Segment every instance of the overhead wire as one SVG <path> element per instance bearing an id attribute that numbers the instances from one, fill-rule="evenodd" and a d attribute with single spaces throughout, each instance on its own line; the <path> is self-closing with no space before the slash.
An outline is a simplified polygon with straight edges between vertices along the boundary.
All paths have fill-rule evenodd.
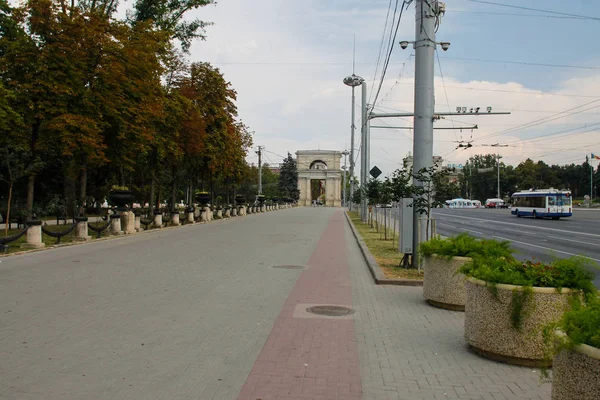
<path id="1" fill-rule="evenodd" d="M 577 65 L 559 64 L 543 63 L 520 61 L 495 60 L 476 58 L 465 58 L 459 57 L 445 56 L 442 58 L 453 60 L 467 61 L 484 62 L 490 63 L 509 64 L 535 66 L 563 68 L 585 69 L 592 70 L 600 70 L 600 66 L 587 66 Z"/>
<path id="2" fill-rule="evenodd" d="M 403 14 L 404 9 L 407 1 L 403 1 L 398 18 L 394 32 L 393 38 L 383 67 L 381 76 L 378 88 L 373 101 L 369 101 L 370 104 L 376 104 L 385 77 L 395 43 L 397 34 Z"/>
<path id="3" fill-rule="evenodd" d="M 496 6 L 509 8 L 520 9 L 530 11 L 540 12 L 549 14 L 565 16 L 578 18 L 583 19 L 596 20 L 600 21 L 600 17 L 596 17 L 587 15 L 574 14 L 556 11 L 528 7 L 497 3 L 495 2 L 480 0 L 465 0 L 475 3 L 486 4 Z"/>
<path id="4" fill-rule="evenodd" d="M 475 141 L 479 141 L 485 139 L 511 133 L 543 124 L 559 119 L 574 115 L 584 111 L 589 111 L 590 109 L 594 109 L 600 107 L 599 105 L 582 110 L 573 112 L 572 111 L 585 106 L 590 105 L 594 103 L 600 102 L 600 99 L 598 99 L 593 101 L 568 109 L 550 116 L 534 120 L 524 124 L 511 128 L 503 130 L 477 138 Z M 566 115 L 559 115 L 564 114 Z"/>
<path id="5" fill-rule="evenodd" d="M 450 106 L 447 92 L 444 77 L 442 68 L 440 60 L 439 53 L 436 47 L 435 51 L 438 63 L 438 66 L 440 73 L 444 90 L 444 92 L 448 108 L 448 111 L 450 111 Z M 458 140 L 455 127 L 454 120 L 452 117 L 449 117 L 450 120 L 453 128 L 453 132 L 456 140 Z M 462 139 L 462 134 L 461 136 L 461 141 Z"/>
<path id="6" fill-rule="evenodd" d="M 534 91 L 522 91 L 514 90 L 492 89 L 488 89 L 468 87 L 458 86 L 449 86 L 448 84 L 447 88 L 454 88 L 463 90 L 467 90 L 489 92 L 513 93 L 518 94 L 526 95 L 547 96 L 575 97 L 580 98 L 588 98 L 599 99 L 600 95 L 581 95 L 569 93 L 557 93 Z M 414 85 L 411 83 L 397 83 L 400 85 Z"/>
<path id="7" fill-rule="evenodd" d="M 389 0 L 388 9 L 385 22 L 381 40 L 379 52 L 371 85 L 370 93 L 372 94 L 373 93 L 373 89 L 375 82 L 379 65 L 383 51 L 383 47 L 386 34 L 387 24 L 388 26 L 389 15 L 391 10 L 392 4 L 392 0 Z M 396 0 L 396 6 L 398 1 L 399 0 Z"/>

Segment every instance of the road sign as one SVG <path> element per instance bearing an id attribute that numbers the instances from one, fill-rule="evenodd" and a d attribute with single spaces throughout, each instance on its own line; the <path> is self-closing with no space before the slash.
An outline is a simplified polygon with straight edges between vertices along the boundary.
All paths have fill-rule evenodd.
<path id="1" fill-rule="evenodd" d="M 370 174 L 373 178 L 377 179 L 382 173 L 382 171 L 376 166 L 375 166 L 370 170 Z"/>

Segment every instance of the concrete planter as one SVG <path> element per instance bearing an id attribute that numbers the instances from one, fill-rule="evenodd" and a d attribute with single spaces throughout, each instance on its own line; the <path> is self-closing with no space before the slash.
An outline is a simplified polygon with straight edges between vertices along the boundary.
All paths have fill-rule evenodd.
<path id="1" fill-rule="evenodd" d="M 523 292 L 524 288 L 520 286 L 501 284 L 495 284 L 495 295 L 487 282 L 472 278 L 467 278 L 466 283 L 465 326 L 465 338 L 478 354 L 488 358 L 513 364 L 528 366 L 549 366 L 552 362 L 544 359 L 546 346 L 543 336 L 543 328 L 547 325 L 558 321 L 569 308 L 569 298 L 581 292 L 564 288 L 560 293 L 554 288 L 544 288 L 534 287 L 526 300 L 523 308 L 521 330 L 516 330 L 513 326 L 511 318 L 513 296 L 513 292 Z"/>
<path id="2" fill-rule="evenodd" d="M 552 389 L 551 400 L 595 400 L 600 399 L 600 349 L 584 344 L 575 346 L 570 350 L 562 350 L 553 360 Z"/>
<path id="3" fill-rule="evenodd" d="M 451 259 L 433 254 L 434 255 L 423 258 L 423 268 L 424 272 L 423 281 L 423 295 L 427 302 L 436 307 L 441 308 L 459 311 L 464 311 L 466 299 L 465 275 L 456 273 L 463 265 L 471 260 L 471 258 L 465 257 L 454 257 Z"/>

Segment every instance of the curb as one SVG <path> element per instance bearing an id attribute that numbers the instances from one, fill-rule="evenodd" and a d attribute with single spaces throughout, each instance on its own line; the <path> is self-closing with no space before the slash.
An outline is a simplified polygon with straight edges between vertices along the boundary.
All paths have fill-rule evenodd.
<path id="1" fill-rule="evenodd" d="M 377 285 L 387 285 L 410 286 L 423 286 L 423 280 L 395 279 L 390 279 L 386 278 L 383 272 L 372 254 L 369 250 L 364 241 L 356 229 L 346 211 L 343 212 L 360 249 L 365 261 L 374 280 Z"/>

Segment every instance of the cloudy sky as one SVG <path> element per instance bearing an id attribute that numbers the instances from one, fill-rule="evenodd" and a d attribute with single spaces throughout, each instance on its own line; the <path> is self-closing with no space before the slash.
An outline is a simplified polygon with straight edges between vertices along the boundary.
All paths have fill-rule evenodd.
<path id="1" fill-rule="evenodd" d="M 446 163 L 461 163 L 474 154 L 499 152 L 506 163 L 516 165 L 528 157 L 559 164 L 584 162 L 586 154 L 600 151 L 600 47 L 598 43 L 600 28 L 600 2 L 591 0 L 489 0 L 493 2 L 595 17 L 590 20 L 491 5 L 469 0 L 447 0 L 447 11 L 435 39 L 453 43 L 447 52 L 440 51 L 435 70 L 436 111 L 455 110 L 457 106 L 474 107 L 493 107 L 493 111 L 511 111 L 512 115 L 476 117 L 463 116 L 435 123 L 439 127 L 457 127 L 478 124 L 479 130 L 435 130 L 433 154 L 443 156 Z M 342 83 L 343 78 L 352 73 L 353 38 L 356 38 L 356 73 L 367 80 L 371 102 L 380 80 L 381 66 L 377 61 L 383 35 L 385 52 L 390 29 L 385 27 L 388 8 L 396 0 L 220 0 L 218 4 L 195 11 L 192 15 L 214 23 L 207 31 L 207 41 L 197 41 L 191 48 L 191 61 L 208 61 L 219 68 L 237 91 L 240 118 L 254 131 L 254 144 L 266 146 L 265 162 L 278 163 L 287 152 L 311 149 L 350 149 L 351 89 Z M 377 111 L 413 111 L 414 57 L 410 48 L 403 50 L 396 44 L 400 40 L 414 40 L 415 9 L 412 3 L 404 12 L 384 82 L 375 106 Z M 371 165 L 377 165 L 387 175 L 400 166 L 403 159 L 412 149 L 412 130 L 371 129 Z M 378 120 L 377 125 L 412 126 L 411 118 Z M 457 141 L 472 141 L 473 148 L 456 150 Z M 247 160 L 257 162 L 257 156 L 252 151 Z M 512 147 L 488 147 L 496 143 Z M 357 127 L 360 113 L 357 106 Z M 357 90 L 357 105 L 361 93 Z"/>

